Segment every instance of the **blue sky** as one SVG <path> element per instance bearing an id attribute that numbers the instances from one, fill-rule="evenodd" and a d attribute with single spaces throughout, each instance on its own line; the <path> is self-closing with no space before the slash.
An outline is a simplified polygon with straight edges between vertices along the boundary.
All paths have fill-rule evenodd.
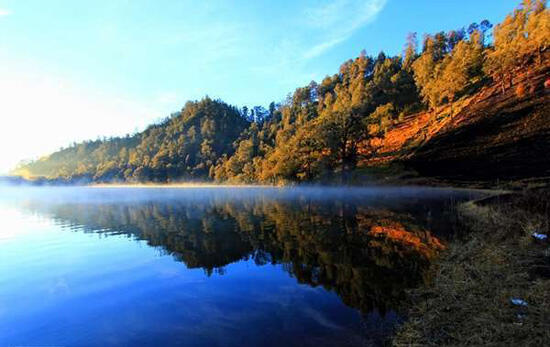
<path id="1" fill-rule="evenodd" d="M 518 4 L 519 0 L 386 0 L 352 0 L 256 1 L 116 0 L 74 1 L 70 0 L 0 0 L 0 113 L 3 125 L 0 129 L 0 173 L 5 172 L 21 159 L 35 158 L 74 141 L 133 132 L 181 107 L 185 101 L 208 95 L 239 106 L 267 105 L 271 100 L 280 101 L 297 87 L 336 72 L 342 62 L 358 55 L 362 49 L 374 55 L 383 50 L 390 54 L 400 54 L 407 33 L 413 31 L 421 33 L 453 29 L 486 19 L 497 23 Z"/>

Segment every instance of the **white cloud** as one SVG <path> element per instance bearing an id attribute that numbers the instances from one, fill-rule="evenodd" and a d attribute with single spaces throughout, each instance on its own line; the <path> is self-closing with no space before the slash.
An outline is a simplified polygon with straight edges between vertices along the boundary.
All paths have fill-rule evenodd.
<path id="1" fill-rule="evenodd" d="M 303 55 L 303 58 L 307 60 L 318 56 L 344 41 L 347 37 L 337 37 L 339 38 L 332 39 L 328 41 L 318 44 L 306 50 Z"/>
<path id="2" fill-rule="evenodd" d="M 341 21 L 342 14 L 347 12 L 346 9 L 350 4 L 350 0 L 334 0 L 317 6 L 311 7 L 305 9 L 305 17 L 309 25 L 316 27 L 330 27 L 336 24 Z"/>
<path id="3" fill-rule="evenodd" d="M 386 0 L 304 0 L 295 11 L 280 19 L 280 25 L 286 28 L 284 37 L 270 38 L 270 45 L 250 45 L 260 52 L 261 59 L 254 60 L 249 68 L 254 74 L 261 76 L 264 80 L 272 81 L 288 92 L 292 92 L 294 88 L 308 83 L 312 80 L 320 80 L 328 71 L 314 71 L 306 67 L 311 60 L 334 48 L 348 39 L 359 29 L 375 19 L 386 4 Z M 239 47 L 246 52 L 246 47 Z M 275 95 L 275 97 L 283 97 L 283 95 Z"/>
<path id="4" fill-rule="evenodd" d="M 0 16 L 7 16 L 12 14 L 12 12 L 6 9 L 0 9 Z"/>
<path id="5" fill-rule="evenodd" d="M 303 54 L 303 58 L 307 60 L 319 56 L 335 46 L 346 40 L 357 30 L 375 19 L 376 17 L 386 4 L 386 0 L 336 0 L 314 7 L 305 9 L 304 14 L 307 23 L 310 27 L 319 31 L 320 42 L 307 49 Z"/>
<path id="6" fill-rule="evenodd" d="M 240 23 L 224 22 L 222 23 L 212 23 L 207 27 L 201 27 L 197 28 L 192 26 L 179 25 L 173 32 L 168 32 L 162 40 L 165 45 L 182 45 L 190 49 L 186 53 L 186 57 L 195 56 L 198 58 L 195 62 L 205 66 L 220 60 L 241 55 L 246 45 L 244 38 L 246 35 L 246 31 Z"/>

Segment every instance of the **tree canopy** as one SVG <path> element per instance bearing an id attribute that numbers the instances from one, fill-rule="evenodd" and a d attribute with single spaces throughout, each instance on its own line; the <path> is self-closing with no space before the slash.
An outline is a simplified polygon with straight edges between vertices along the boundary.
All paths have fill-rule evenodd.
<path id="1" fill-rule="evenodd" d="M 364 51 L 357 57 L 344 62 L 337 73 L 297 89 L 281 103 L 271 103 L 267 109 L 261 106 L 239 108 L 207 97 L 199 101 L 190 101 L 179 112 L 135 135 L 78 143 L 38 160 L 20 165 L 14 173 L 53 178 L 93 181 L 144 181 L 167 182 L 178 180 L 208 180 L 236 182 L 296 182 L 327 179 L 338 177 L 345 181 L 361 161 L 377 151 L 371 144 L 373 139 L 383 139 L 388 130 L 395 126 L 406 116 L 414 115 L 418 111 L 436 109 L 473 93 L 487 83 L 500 83 L 503 89 L 510 88 L 515 71 L 526 66 L 547 66 L 550 41 L 550 16 L 545 0 L 524 0 L 503 22 L 494 26 L 486 20 L 455 30 L 425 35 L 419 52 L 416 32 L 408 34 L 403 54 L 389 57 L 383 52 L 370 56 Z"/>

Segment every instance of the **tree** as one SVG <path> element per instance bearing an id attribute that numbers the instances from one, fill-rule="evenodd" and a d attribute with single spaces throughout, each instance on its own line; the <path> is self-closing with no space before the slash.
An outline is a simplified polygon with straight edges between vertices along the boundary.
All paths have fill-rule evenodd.
<path id="1" fill-rule="evenodd" d="M 426 36 L 423 53 L 412 65 L 415 81 L 425 102 L 433 108 L 445 102 L 451 102 L 455 100 L 456 96 L 471 88 L 475 84 L 481 80 L 483 76 L 484 47 L 483 34 L 479 29 L 479 25 L 473 24 L 469 26 L 470 38 L 466 39 L 461 30 L 453 31 L 446 35 L 438 34 L 434 37 Z"/>
<path id="2" fill-rule="evenodd" d="M 521 66 L 534 56 L 537 56 L 540 64 L 542 63 L 542 54 L 547 48 L 550 43 L 550 14 L 547 8 L 545 0 L 524 0 L 521 6 L 505 18 L 503 22 L 495 26 L 493 35 L 494 39 L 494 47 L 488 54 L 485 69 L 488 74 L 501 83 L 502 90 L 504 91 L 506 87 L 512 85 L 512 77 L 515 69 Z"/>
<path id="3" fill-rule="evenodd" d="M 409 71 L 412 69 L 412 65 L 414 61 L 417 57 L 418 42 L 417 37 L 417 32 L 407 34 L 405 49 L 404 52 L 403 69 Z"/>
<path id="4" fill-rule="evenodd" d="M 424 39 L 423 51 L 419 58 L 411 65 L 414 72 L 414 78 L 417 86 L 419 87 L 420 93 L 425 103 L 433 106 L 437 104 L 437 94 L 435 93 L 434 82 L 434 78 L 436 74 L 436 69 L 438 64 L 435 41 L 433 37 L 427 35 Z"/>

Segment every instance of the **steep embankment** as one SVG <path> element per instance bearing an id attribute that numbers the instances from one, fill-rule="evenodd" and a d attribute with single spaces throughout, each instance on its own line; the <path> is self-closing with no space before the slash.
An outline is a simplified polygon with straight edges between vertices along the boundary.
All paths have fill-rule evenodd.
<path id="1" fill-rule="evenodd" d="M 550 69 L 545 68 L 536 72 L 519 74 L 513 81 L 513 86 L 503 90 L 500 85 L 494 84 L 484 88 L 474 95 L 460 100 L 439 110 L 409 116 L 387 133 L 383 139 L 374 140 L 376 154 L 365 164 L 372 165 L 400 162 L 425 177 L 439 177 L 456 180 L 509 180 L 550 176 L 550 157 L 547 152 L 550 148 L 550 92 L 544 85 Z"/>
<path id="2" fill-rule="evenodd" d="M 448 177 L 490 179 L 514 179 L 546 176 L 550 175 L 550 158 L 547 153 L 550 146 L 550 94 L 545 91 L 543 86 L 546 73 L 532 78 L 525 77 L 518 85 L 528 84 L 527 90 L 532 90 L 529 96 L 516 96 L 516 88 L 511 88 L 500 94 L 495 87 L 481 93 L 468 105 L 461 110 L 433 137 L 412 154 L 407 161 L 423 175 L 440 175 Z"/>

